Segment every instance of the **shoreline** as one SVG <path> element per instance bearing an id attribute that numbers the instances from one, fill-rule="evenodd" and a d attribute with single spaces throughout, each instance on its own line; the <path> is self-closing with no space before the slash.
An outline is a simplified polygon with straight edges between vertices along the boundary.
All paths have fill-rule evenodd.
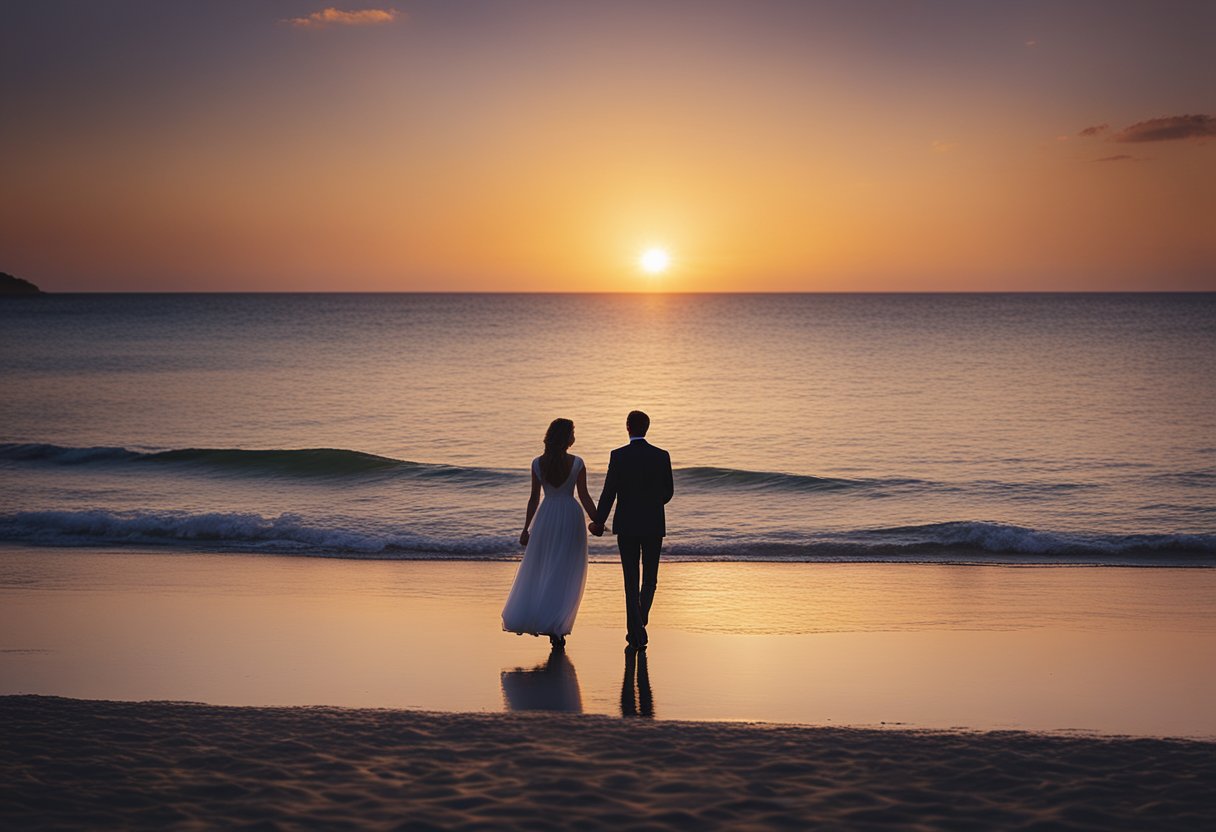
<path id="1" fill-rule="evenodd" d="M 1005 828 L 1043 824 L 1066 829 L 1196 829 L 1216 825 L 1216 743 L 1191 740 L 1047 735 L 1016 731 L 934 731 L 620 719 L 596 715 L 443 713 L 386 709 L 224 707 L 164 702 L 130 703 L 34 696 L 2 696 L 0 714 L 8 735 L 0 748 L 0 819 L 7 828 L 83 825 L 98 829 L 269 824 L 291 828 L 320 824 L 329 828 L 415 828 L 616 829 L 631 826 L 718 828 L 828 825 L 839 829 L 890 826 Z"/>
<path id="2" fill-rule="evenodd" d="M 1165 555 L 1154 558 L 1133 554 L 1107 556 L 1108 560 L 1098 560 L 1089 555 L 1049 554 L 1014 554 L 973 550 L 956 557 L 928 554 L 902 557 L 861 555 L 786 557 L 751 555 L 683 554 L 664 549 L 662 560 L 663 564 L 749 564 L 773 566 L 866 566 L 969 567 L 1031 569 L 1135 569 L 1157 570 L 1192 569 L 1198 570 L 1216 569 L 1216 556 L 1207 552 Z M 455 554 L 443 552 L 331 552 L 303 548 L 294 550 L 258 550 L 247 546 L 219 547 L 206 543 L 172 540 L 172 547 L 156 542 L 116 542 L 72 544 L 17 540 L 0 540 L 0 551 L 37 551 L 113 554 L 181 555 L 298 559 L 342 562 L 516 564 L 523 559 L 517 552 L 497 554 Z M 619 565 L 619 556 L 594 552 L 589 554 L 590 565 Z"/>

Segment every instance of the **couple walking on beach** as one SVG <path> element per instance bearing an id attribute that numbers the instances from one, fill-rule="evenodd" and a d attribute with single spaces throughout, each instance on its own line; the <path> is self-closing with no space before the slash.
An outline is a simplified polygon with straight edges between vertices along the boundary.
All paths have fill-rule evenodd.
<path id="1" fill-rule="evenodd" d="M 657 585 L 659 559 L 665 532 L 665 504 L 672 499 L 674 488 L 669 452 L 646 442 L 650 421 L 645 413 L 634 410 L 625 419 L 630 443 L 612 451 L 599 503 L 593 502 L 588 491 L 586 469 L 582 459 L 568 452 L 575 440 L 573 421 L 555 418 L 545 434 L 543 454 L 532 461 L 530 497 L 520 543 L 526 549 L 502 613 L 503 630 L 518 634 L 547 635 L 554 647 L 562 647 L 571 631 L 583 593 L 586 578 L 588 532 L 600 537 L 615 502 L 612 531 L 616 536 L 623 570 L 628 651 L 644 649 L 648 641 L 646 628 Z M 584 528 L 583 510 L 590 521 Z"/>

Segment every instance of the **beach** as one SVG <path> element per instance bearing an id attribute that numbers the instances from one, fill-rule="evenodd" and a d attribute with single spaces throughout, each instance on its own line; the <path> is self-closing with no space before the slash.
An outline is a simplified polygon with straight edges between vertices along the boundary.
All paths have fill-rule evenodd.
<path id="1" fill-rule="evenodd" d="M 633 720 L 551 714 L 479 715 L 333 708 L 228 708 L 182 703 L 119 703 L 39 697 L 1 697 L 0 714 L 6 737 L 0 748 L 0 820 L 6 828 L 174 828 L 487 829 L 805 828 L 1202 829 L 1216 824 L 1216 757 L 1211 743 L 1145 739 L 1049 736 L 1013 732 L 947 733 Z"/>
<path id="2" fill-rule="evenodd" d="M 645 652 L 624 651 L 618 565 L 592 563 L 580 616 L 564 651 L 551 651 L 545 640 L 502 632 L 497 617 L 516 564 L 508 562 L 379 561 L 275 556 L 0 547 L 0 826 L 7 828 L 521 829 L 809 828 L 1200 829 L 1216 823 L 1216 686 L 1213 570 L 856 564 L 665 563 Z"/>
<path id="3" fill-rule="evenodd" d="M 1216 672 L 1208 659 L 1216 649 L 1213 569 L 676 562 L 663 565 L 647 651 L 624 652 L 618 565 L 592 563 L 580 616 L 565 651 L 551 652 L 545 640 L 501 632 L 497 618 L 515 562 L 372 561 L 254 555 L 0 547 L 0 827 L 15 829 L 669 829 L 907 828 L 1082 829 L 1202 829 L 1216 823 Z"/>

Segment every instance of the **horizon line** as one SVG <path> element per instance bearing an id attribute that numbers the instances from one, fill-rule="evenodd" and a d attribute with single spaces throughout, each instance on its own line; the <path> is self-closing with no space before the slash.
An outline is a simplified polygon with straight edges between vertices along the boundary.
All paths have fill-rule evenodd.
<path id="1" fill-rule="evenodd" d="M 39 294 L 13 294 L 6 297 L 36 298 L 40 296 L 73 295 L 502 295 L 537 295 L 594 296 L 617 295 L 645 296 L 756 295 L 1139 295 L 1162 294 L 1216 294 L 1216 287 L 1209 289 L 1042 289 L 1026 290 L 1004 289 L 942 290 L 841 290 L 661 291 L 651 290 L 587 291 L 515 290 L 284 290 L 225 290 L 203 289 L 113 290 L 54 290 L 40 289 Z"/>

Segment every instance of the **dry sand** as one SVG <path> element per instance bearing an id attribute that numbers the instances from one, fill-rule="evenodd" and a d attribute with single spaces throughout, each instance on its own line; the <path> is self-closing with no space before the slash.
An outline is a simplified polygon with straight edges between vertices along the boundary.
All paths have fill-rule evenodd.
<path id="1" fill-rule="evenodd" d="M 1216 829 L 1216 744 L 1198 741 L 1045 735 L 1012 732 L 954 733 L 675 722 L 547 714 L 442 714 L 394 710 L 220 707 L 192 704 L 88 701 L 34 696 L 0 696 L 0 828 L 19 828 L 418 828 L 616 829 L 705 828 L 1136 829 Z"/>

